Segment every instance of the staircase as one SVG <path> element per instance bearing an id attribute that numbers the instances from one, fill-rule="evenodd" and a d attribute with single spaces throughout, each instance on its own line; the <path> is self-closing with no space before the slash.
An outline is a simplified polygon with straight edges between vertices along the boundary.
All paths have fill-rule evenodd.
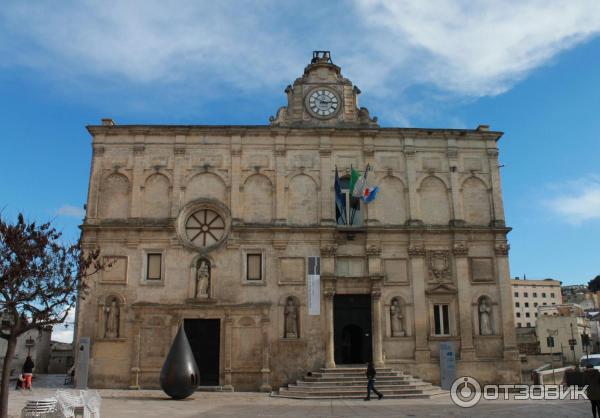
<path id="1" fill-rule="evenodd" d="M 286 387 L 281 387 L 278 393 L 273 391 L 272 396 L 277 397 L 300 399 L 363 399 L 366 395 L 367 380 L 365 376 L 365 367 L 357 367 L 322 368 L 317 372 L 313 372 L 302 379 L 290 384 Z M 377 368 L 375 387 L 384 394 L 385 398 L 398 399 L 430 398 L 447 392 L 438 387 L 391 368 Z M 371 394 L 375 399 L 377 395 Z"/>

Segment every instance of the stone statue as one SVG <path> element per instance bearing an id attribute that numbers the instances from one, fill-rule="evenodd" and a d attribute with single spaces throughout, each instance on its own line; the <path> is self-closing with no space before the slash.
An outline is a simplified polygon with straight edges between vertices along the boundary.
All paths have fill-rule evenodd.
<path id="1" fill-rule="evenodd" d="M 120 309 L 117 303 L 116 298 L 113 298 L 111 304 L 105 308 L 106 321 L 105 322 L 105 338 L 119 338 L 119 325 Z"/>
<path id="2" fill-rule="evenodd" d="M 197 270 L 196 285 L 196 291 L 195 298 L 207 298 L 210 282 L 210 276 L 209 265 L 206 260 L 202 260 Z"/>
<path id="3" fill-rule="evenodd" d="M 284 334 L 285 338 L 298 338 L 297 322 L 298 314 L 297 308 L 293 298 L 288 298 L 284 311 L 285 320 L 284 327 Z"/>
<path id="4" fill-rule="evenodd" d="M 492 335 L 493 333 L 491 322 L 491 307 L 489 306 L 486 298 L 483 298 L 479 305 L 479 315 L 480 331 L 480 335 Z"/>
<path id="5" fill-rule="evenodd" d="M 402 309 L 399 303 L 398 299 L 393 299 L 390 307 L 391 329 L 393 337 L 404 336 L 405 334 L 402 324 L 402 320 L 403 316 L 402 313 Z"/>

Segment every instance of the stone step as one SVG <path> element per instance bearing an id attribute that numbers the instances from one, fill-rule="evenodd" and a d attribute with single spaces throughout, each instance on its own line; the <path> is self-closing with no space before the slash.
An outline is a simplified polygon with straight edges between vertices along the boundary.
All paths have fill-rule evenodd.
<path id="1" fill-rule="evenodd" d="M 343 367 L 334 369 L 323 368 L 300 380 L 279 389 L 279 393 L 273 393 L 272 396 L 300 399 L 362 399 L 366 393 L 367 380 L 364 375 L 365 367 Z M 427 398 L 447 392 L 432 384 L 390 368 L 380 368 L 377 373 L 376 386 L 388 398 Z"/>
<path id="2" fill-rule="evenodd" d="M 347 379 L 345 380 L 318 380 L 314 381 L 300 380 L 296 381 L 296 384 L 300 385 L 311 386 L 318 386 L 337 385 L 341 386 L 354 385 L 365 385 L 368 381 L 365 379 L 355 379 L 351 380 Z M 404 378 L 402 379 L 376 379 L 376 385 L 396 384 L 403 385 L 417 384 L 424 383 L 421 379 L 408 378 Z"/>
<path id="3" fill-rule="evenodd" d="M 334 385 L 324 386 L 316 386 L 294 385 L 288 385 L 287 390 L 292 391 L 320 392 L 327 391 L 345 391 L 366 390 L 366 384 L 361 385 L 339 386 Z M 407 385 L 389 384 L 385 385 L 381 384 L 377 384 L 376 387 L 379 390 L 424 390 L 435 387 L 432 384 L 423 382 L 424 383 Z"/>

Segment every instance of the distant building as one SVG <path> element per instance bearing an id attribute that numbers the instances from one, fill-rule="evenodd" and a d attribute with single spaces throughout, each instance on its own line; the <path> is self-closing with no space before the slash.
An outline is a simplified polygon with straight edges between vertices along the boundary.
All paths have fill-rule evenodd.
<path id="1" fill-rule="evenodd" d="M 11 366 L 10 377 L 16 377 L 20 373 L 24 362 L 28 354 L 31 355 L 35 365 L 34 373 L 48 373 L 48 362 L 50 350 L 50 340 L 52 328 L 40 330 L 33 329 L 26 332 L 18 337 L 15 352 Z M 0 371 L 3 365 L 7 347 L 7 341 L 0 338 Z"/>
<path id="2" fill-rule="evenodd" d="M 515 324 L 516 328 L 525 327 L 535 327 L 537 318 L 539 314 L 537 308 L 547 306 L 559 305 L 563 303 L 561 291 L 561 282 L 550 278 L 544 279 L 522 279 L 516 278 L 511 280 L 511 284 L 513 296 L 513 304 Z"/>
<path id="3" fill-rule="evenodd" d="M 50 346 L 51 344 L 50 356 L 48 366 L 48 373 L 53 374 L 66 374 L 73 364 L 74 363 L 73 344 L 71 343 L 64 343 L 55 341 L 51 341 Z"/>
<path id="4" fill-rule="evenodd" d="M 570 304 L 568 305 L 562 305 L 539 307 L 539 315 L 536 325 L 536 332 L 540 346 L 540 353 L 545 354 L 562 352 L 565 359 L 568 363 L 579 360 L 582 355 L 586 353 L 585 349 L 582 344 L 582 334 L 590 336 L 591 332 L 590 323 L 583 310 L 580 306 Z M 575 344 L 572 350 L 568 340 L 574 340 Z M 551 342 L 555 344 L 551 348 Z"/>
<path id="5" fill-rule="evenodd" d="M 564 303 L 570 303 L 577 304 L 582 307 L 586 311 L 592 311 L 597 310 L 599 306 L 598 301 L 598 294 L 590 291 L 586 285 L 572 285 L 561 287 L 561 291 Z"/>

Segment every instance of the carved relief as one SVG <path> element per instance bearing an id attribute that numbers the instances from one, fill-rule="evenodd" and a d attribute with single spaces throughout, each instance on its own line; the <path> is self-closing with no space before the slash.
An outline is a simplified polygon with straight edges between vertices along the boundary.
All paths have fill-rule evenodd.
<path id="1" fill-rule="evenodd" d="M 423 245 L 413 244 L 408 247 L 408 252 L 409 256 L 414 257 L 420 257 L 425 256 L 426 252 L 425 248 Z"/>
<path id="2" fill-rule="evenodd" d="M 467 245 L 461 242 L 458 242 L 453 245 L 453 254 L 456 256 L 463 256 L 463 257 L 468 255 L 469 249 Z"/>
<path id="3" fill-rule="evenodd" d="M 449 251 L 443 250 L 437 250 L 433 251 L 427 251 L 427 262 L 430 275 L 430 281 L 441 282 L 451 281 L 450 272 L 450 266 Z"/>
<path id="4" fill-rule="evenodd" d="M 323 257 L 335 257 L 337 252 L 337 245 L 335 244 L 327 244 L 320 247 L 320 255 Z"/>
<path id="5" fill-rule="evenodd" d="M 375 244 L 370 244 L 372 245 L 368 245 L 365 251 L 367 256 L 380 256 L 382 250 L 380 246 Z"/>

